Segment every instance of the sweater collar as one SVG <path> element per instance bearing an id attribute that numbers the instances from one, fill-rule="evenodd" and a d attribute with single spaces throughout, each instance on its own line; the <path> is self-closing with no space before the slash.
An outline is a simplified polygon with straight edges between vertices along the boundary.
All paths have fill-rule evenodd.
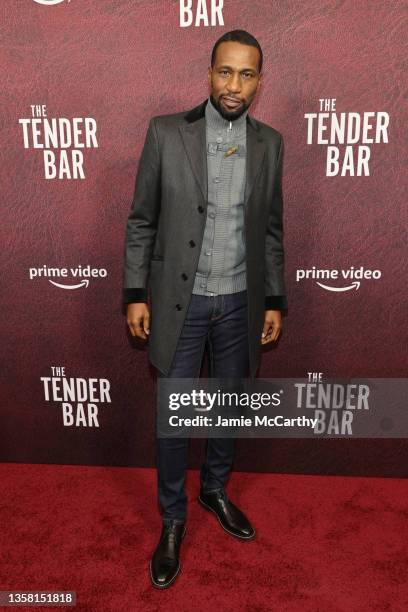
<path id="1" fill-rule="evenodd" d="M 217 131 L 230 129 L 232 137 L 244 133 L 246 129 L 246 118 L 247 120 L 248 109 L 246 109 L 242 115 L 235 120 L 229 121 L 222 116 L 213 104 L 209 96 L 205 109 L 205 117 L 207 126 Z"/>

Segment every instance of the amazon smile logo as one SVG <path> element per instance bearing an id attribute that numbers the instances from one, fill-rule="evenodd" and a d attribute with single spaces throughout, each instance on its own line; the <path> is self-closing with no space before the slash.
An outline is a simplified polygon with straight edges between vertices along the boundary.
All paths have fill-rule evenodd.
<path id="1" fill-rule="evenodd" d="M 340 293 L 351 291 L 356 291 L 360 288 L 362 280 L 377 280 L 381 278 L 381 271 L 377 269 L 374 270 L 366 269 L 362 266 L 356 268 L 353 266 L 347 269 L 319 269 L 314 266 L 310 269 L 296 269 L 296 282 L 308 280 L 313 280 L 319 286 L 325 290 Z"/>
<path id="2" fill-rule="evenodd" d="M 32 280 L 43 278 L 56 287 L 67 290 L 72 290 L 88 288 L 91 278 L 106 278 L 108 274 L 106 268 L 93 268 L 89 265 L 85 266 L 80 265 L 75 268 L 66 268 L 50 267 L 45 265 L 40 268 L 29 268 L 29 279 Z"/>
<path id="3" fill-rule="evenodd" d="M 60 4 L 66 0 L 35 0 L 33 1 L 39 4 L 48 6 Z M 70 1 L 71 0 L 67 0 L 68 4 Z"/>

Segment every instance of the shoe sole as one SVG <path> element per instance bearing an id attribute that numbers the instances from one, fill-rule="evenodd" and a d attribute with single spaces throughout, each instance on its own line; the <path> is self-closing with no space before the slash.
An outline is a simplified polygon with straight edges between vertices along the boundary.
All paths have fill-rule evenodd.
<path id="1" fill-rule="evenodd" d="M 199 503 L 206 509 L 214 514 L 218 520 L 219 523 L 224 530 L 231 535 L 236 538 L 241 540 L 248 541 L 252 540 L 255 538 L 256 532 L 254 528 L 253 529 L 254 531 L 252 535 L 248 536 L 241 536 L 232 532 L 225 527 L 222 523 L 217 513 L 201 499 L 200 495 L 198 498 Z"/>
<path id="2" fill-rule="evenodd" d="M 151 581 L 153 585 L 156 589 L 163 590 L 169 587 L 175 580 L 181 572 L 181 564 L 179 561 L 179 565 L 176 573 L 170 581 L 164 584 L 159 584 L 154 581 L 152 573 L 152 567 L 151 562 L 150 560 L 149 567 L 150 571 Z M 186 534 L 186 526 L 181 537 L 182 540 Z"/>

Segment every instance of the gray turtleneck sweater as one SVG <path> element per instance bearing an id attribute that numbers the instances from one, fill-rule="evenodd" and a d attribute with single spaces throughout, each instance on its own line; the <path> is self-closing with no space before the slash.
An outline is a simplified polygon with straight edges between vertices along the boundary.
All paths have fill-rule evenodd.
<path id="1" fill-rule="evenodd" d="M 208 296 L 233 293 L 246 289 L 245 243 L 244 226 L 244 202 L 246 155 L 246 111 L 237 119 L 231 122 L 223 118 L 209 99 L 205 109 L 207 158 L 208 190 L 207 217 L 202 246 L 193 289 L 193 293 Z M 232 146 L 238 146 L 238 151 L 226 157 L 225 153 Z"/>

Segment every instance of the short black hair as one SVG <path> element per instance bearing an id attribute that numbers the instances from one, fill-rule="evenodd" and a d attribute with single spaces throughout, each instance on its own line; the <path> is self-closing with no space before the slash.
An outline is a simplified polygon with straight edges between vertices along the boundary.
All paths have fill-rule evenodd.
<path id="1" fill-rule="evenodd" d="M 263 53 L 260 45 L 256 38 L 246 31 L 237 29 L 230 31 L 222 35 L 216 42 L 213 48 L 211 58 L 211 66 L 213 67 L 215 62 L 216 54 L 217 49 L 220 44 L 224 42 L 238 42 L 247 45 L 256 47 L 258 49 L 260 56 L 259 64 L 258 68 L 260 73 L 261 71 L 263 60 Z"/>

